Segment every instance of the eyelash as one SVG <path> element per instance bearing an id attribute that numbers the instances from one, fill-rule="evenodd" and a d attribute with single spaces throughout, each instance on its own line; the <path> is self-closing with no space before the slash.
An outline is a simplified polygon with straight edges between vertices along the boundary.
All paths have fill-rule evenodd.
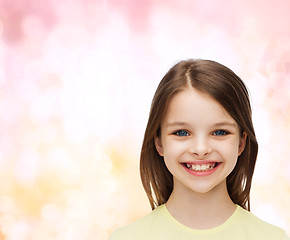
<path id="1" fill-rule="evenodd" d="M 213 132 L 214 137 L 215 136 L 224 136 L 229 134 L 229 132 L 225 130 L 219 129 Z M 215 134 L 218 132 L 223 132 L 223 134 L 221 135 Z"/>
<path id="2" fill-rule="evenodd" d="M 189 131 L 182 129 L 180 130 L 176 130 L 178 131 L 173 132 L 173 136 L 174 135 L 181 137 L 189 136 L 190 135 Z M 219 129 L 217 130 L 215 130 L 212 134 L 212 135 L 217 136 L 224 136 L 229 134 L 231 133 L 225 130 Z M 218 133 L 223 133 L 221 134 L 216 134 Z M 182 132 L 183 134 L 179 134 Z M 185 132 L 185 135 L 182 135 L 184 134 Z"/>
<path id="3" fill-rule="evenodd" d="M 181 137 L 185 136 L 189 136 L 189 132 L 186 130 L 180 129 L 182 130 L 178 130 L 174 132 L 173 133 L 173 134 Z M 182 132 L 186 134 L 187 135 L 180 135 L 180 132 Z"/>

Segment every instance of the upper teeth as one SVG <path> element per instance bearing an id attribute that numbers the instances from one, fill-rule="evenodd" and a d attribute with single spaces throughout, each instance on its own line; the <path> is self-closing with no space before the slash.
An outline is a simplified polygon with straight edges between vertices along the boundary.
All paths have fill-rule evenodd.
<path id="1" fill-rule="evenodd" d="M 199 171 L 208 171 L 213 169 L 215 165 L 215 163 L 201 164 L 202 165 L 194 164 L 190 164 L 186 163 L 186 167 L 192 170 Z"/>

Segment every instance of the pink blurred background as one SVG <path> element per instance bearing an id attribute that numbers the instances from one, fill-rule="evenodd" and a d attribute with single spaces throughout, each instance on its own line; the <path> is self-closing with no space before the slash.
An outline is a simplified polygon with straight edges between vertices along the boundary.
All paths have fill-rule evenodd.
<path id="1" fill-rule="evenodd" d="M 285 0 L 267 1 L 247 1 L 148 0 L 62 0 L 0 0 L 0 206 L 0 240 L 39 240 L 65 239 L 106 240 L 115 228 L 131 222 L 151 211 L 140 182 L 138 169 L 140 148 L 152 98 L 157 85 L 167 70 L 179 60 L 190 58 L 212 59 L 226 65 L 236 72 L 247 84 L 251 93 L 254 123 L 260 148 L 252 189 L 252 212 L 267 221 L 283 228 L 290 234 L 290 163 L 289 159 L 290 133 L 290 25 L 289 16 L 290 2 Z"/>

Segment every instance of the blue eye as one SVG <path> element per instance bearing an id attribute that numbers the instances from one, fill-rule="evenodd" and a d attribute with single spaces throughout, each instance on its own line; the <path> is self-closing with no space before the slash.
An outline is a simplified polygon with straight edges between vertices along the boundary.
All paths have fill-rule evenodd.
<path id="1" fill-rule="evenodd" d="M 179 136 L 189 136 L 189 133 L 185 130 L 179 130 L 173 133 L 176 135 Z"/>
<path id="2" fill-rule="evenodd" d="M 227 131 L 221 130 L 216 130 L 213 134 L 213 135 L 218 136 L 223 136 L 229 134 Z"/>

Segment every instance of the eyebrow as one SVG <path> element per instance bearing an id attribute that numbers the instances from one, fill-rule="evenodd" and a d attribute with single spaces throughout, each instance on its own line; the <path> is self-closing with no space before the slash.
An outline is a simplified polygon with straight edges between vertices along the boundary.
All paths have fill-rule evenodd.
<path id="1" fill-rule="evenodd" d="M 173 121 L 166 124 L 167 127 L 184 126 L 189 126 L 189 124 L 185 122 L 175 121 Z"/>
<path id="2" fill-rule="evenodd" d="M 167 122 L 166 127 L 180 127 L 189 126 L 191 125 L 185 122 L 177 121 L 173 121 L 168 123 Z M 212 125 L 214 127 L 228 126 L 232 127 L 236 127 L 238 125 L 234 122 L 224 121 L 223 122 L 219 122 Z"/>
<path id="3" fill-rule="evenodd" d="M 235 127 L 238 125 L 234 122 L 230 122 L 226 121 L 224 122 L 220 122 L 213 125 L 213 126 L 217 127 L 224 126 L 228 126 Z"/>

